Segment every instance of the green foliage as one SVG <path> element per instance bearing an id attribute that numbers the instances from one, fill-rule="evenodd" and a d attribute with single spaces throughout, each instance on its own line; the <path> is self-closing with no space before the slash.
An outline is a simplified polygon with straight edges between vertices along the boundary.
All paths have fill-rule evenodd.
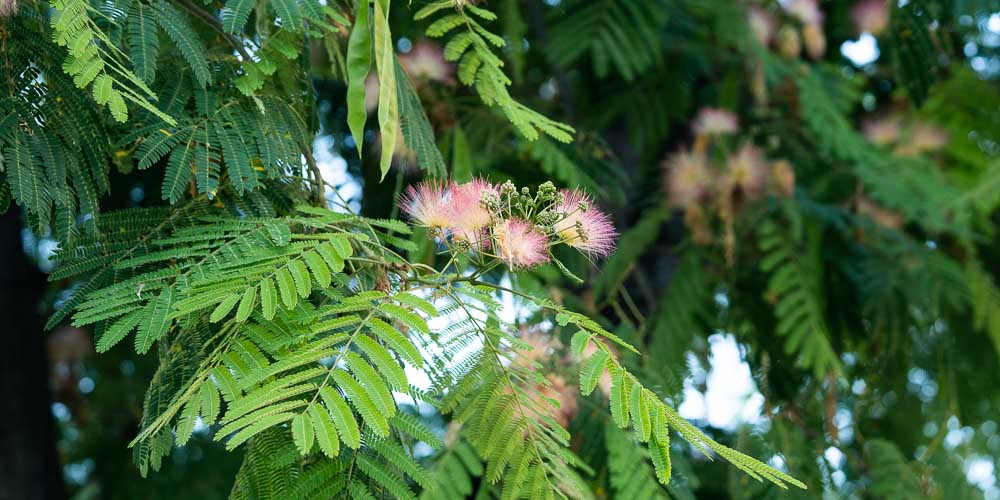
<path id="1" fill-rule="evenodd" d="M 621 236 L 621 249 L 610 257 L 604 266 L 603 271 L 594 284 L 595 294 L 598 300 L 615 295 L 634 268 L 635 261 L 646 252 L 651 244 L 656 241 L 660 225 L 670 216 L 669 211 L 663 208 L 653 208 L 642 218 L 640 224 L 632 228 Z"/>
<path id="2" fill-rule="evenodd" d="M 588 319 L 577 314 L 562 312 L 556 320 L 582 328 L 575 336 L 573 346 L 577 355 L 582 355 L 590 342 L 596 348 L 591 357 L 607 358 L 604 364 L 612 379 L 609 404 L 614 423 L 621 429 L 631 428 L 640 442 L 646 443 L 659 481 L 665 485 L 669 482 L 671 474 L 670 443 L 669 430 L 672 429 L 679 434 L 697 450 L 707 456 L 714 452 L 750 476 L 760 481 L 766 480 L 786 489 L 786 483 L 805 489 L 805 485 L 800 481 L 772 467 L 717 442 L 701 432 L 651 391 L 643 386 L 641 382 L 614 358 L 608 344 L 601 339 L 619 342 L 616 337 Z"/>
<path id="3" fill-rule="evenodd" d="M 680 393 L 689 370 L 686 354 L 692 343 L 706 328 L 706 319 L 710 316 L 712 301 L 711 284 L 694 253 L 689 253 L 682 257 L 674 274 L 670 287 L 662 296 L 651 327 L 650 354 L 644 370 L 646 377 L 666 394 L 673 396 Z"/>
<path id="4" fill-rule="evenodd" d="M 293 107 L 279 97 L 259 96 L 253 99 L 216 93 L 208 90 L 191 92 L 183 88 L 184 82 L 180 81 L 173 98 L 182 103 L 192 98 L 198 106 L 196 111 L 179 116 L 177 127 L 167 127 L 156 118 L 143 124 L 140 129 L 150 134 L 140 136 L 122 146 L 136 149 L 132 156 L 137 160 L 139 169 L 149 168 L 167 159 L 161 197 L 173 203 L 182 200 L 189 189 L 214 197 L 218 192 L 224 166 L 226 177 L 238 194 L 261 187 L 265 177 L 278 177 L 288 172 L 301 172 L 301 149 L 307 142 L 304 122 Z"/>
<path id="5" fill-rule="evenodd" d="M 205 55 L 204 47 L 188 23 L 186 17 L 172 5 L 165 1 L 158 1 L 153 4 L 154 12 L 158 23 L 177 47 L 182 57 L 192 69 L 196 81 L 200 87 L 205 88 L 212 83 L 212 78 Z"/>
<path id="6" fill-rule="evenodd" d="M 484 480 L 494 485 L 503 478 L 503 497 L 508 498 L 551 496 L 556 492 L 569 497 L 585 496 L 586 488 L 574 467 L 583 465 L 568 449 L 570 434 L 549 416 L 551 402 L 539 392 L 547 384 L 534 374 L 532 369 L 521 364 L 504 365 L 504 360 L 516 354 L 502 351 L 501 345 L 516 341 L 508 332 L 498 326 L 503 324 L 494 314 L 500 305 L 480 290 L 463 286 L 448 295 L 464 316 L 445 342 L 452 345 L 463 337 L 475 335 L 483 342 L 483 350 L 458 365 L 459 369 L 453 375 L 456 386 L 442 399 L 441 410 L 453 414 L 468 429 L 465 434 L 485 462 Z M 477 300 L 489 318 L 485 321 L 474 316 L 465 301 Z M 451 349 L 461 349 L 460 344 Z"/>
<path id="7" fill-rule="evenodd" d="M 149 101 L 156 101 L 156 96 L 150 88 L 126 66 L 127 56 L 113 42 L 91 17 L 92 14 L 103 15 L 85 0 L 59 0 L 51 4 L 57 13 L 51 20 L 55 43 L 68 49 L 69 55 L 63 67 L 79 88 L 86 88 L 92 84 L 93 96 L 98 104 L 107 106 L 116 121 L 123 122 L 128 119 L 127 100 L 155 114 L 168 123 L 173 123 L 173 119 L 162 112 Z"/>
<path id="8" fill-rule="evenodd" d="M 929 91 L 937 76 L 937 65 L 933 62 L 936 57 L 931 26 L 932 16 L 928 9 L 930 2 L 922 1 L 914 1 L 906 4 L 892 6 L 892 19 L 890 27 L 892 37 L 890 46 L 894 70 L 897 78 L 906 88 L 912 101 L 919 107 L 927 98 Z"/>
<path id="9" fill-rule="evenodd" d="M 1000 291 L 992 279 L 980 266 L 977 261 L 970 261 L 965 267 L 965 277 L 969 292 L 969 297 L 974 314 L 974 322 L 977 328 L 987 332 L 1000 356 Z"/>
<path id="10" fill-rule="evenodd" d="M 543 171 L 571 185 L 587 185 L 595 187 L 592 181 L 567 154 L 554 143 L 542 138 L 536 141 L 522 145 L 526 153 L 534 160 L 538 162 Z"/>
<path id="11" fill-rule="evenodd" d="M 550 57 L 557 65 L 570 66 L 588 54 L 595 73 L 600 78 L 606 77 L 611 67 L 624 81 L 631 81 L 661 60 L 661 43 L 662 31 L 667 22 L 668 2 L 651 1 L 638 3 L 618 0 L 604 0 L 596 2 L 569 2 L 552 27 L 552 36 L 555 41 L 548 47 Z"/>
<path id="12" fill-rule="evenodd" d="M 87 223 L 80 224 L 83 216 L 95 221 L 99 216 L 98 198 L 109 191 L 107 159 L 108 144 L 103 117 L 94 107 L 90 95 L 77 91 L 75 82 L 60 70 L 60 48 L 49 39 L 35 35 L 39 23 L 25 15 L 5 24 L 4 41 L 8 47 L 1 56 L 0 73 L 6 89 L 0 96 L 0 155 L 3 163 L 5 195 L 8 201 L 14 201 L 29 213 L 32 227 L 42 232 L 50 230 L 66 241 L 74 238 L 81 226 L 93 226 Z M 38 60 L 40 53 L 47 63 L 32 68 L 31 63 Z M 52 93 L 59 95 L 61 99 L 46 98 Z"/>
<path id="13" fill-rule="evenodd" d="M 436 469 L 432 472 L 435 476 L 436 488 L 422 492 L 420 498 L 424 500 L 433 500 L 464 499 L 473 495 L 476 479 L 482 475 L 484 470 L 481 460 L 472 446 L 464 440 L 457 440 L 442 453 L 435 461 Z"/>
<path id="14" fill-rule="evenodd" d="M 911 465 L 893 443 L 883 440 L 872 440 L 866 444 L 867 456 L 871 463 L 873 482 L 871 489 L 871 493 L 881 498 L 894 499 L 915 498 L 924 496 L 918 476 Z"/>
<path id="15" fill-rule="evenodd" d="M 668 498 L 657 479 L 648 460 L 648 455 L 626 434 L 612 426 L 606 434 L 606 441 L 609 457 L 610 482 L 617 496 L 642 500 Z"/>
<path id="16" fill-rule="evenodd" d="M 799 101 L 804 122 L 816 135 L 820 150 L 829 157 L 851 163 L 854 173 L 880 203 L 905 215 L 908 219 L 919 220 L 929 229 L 937 232 L 948 231 L 960 234 L 966 229 L 963 225 L 954 223 L 956 218 L 962 219 L 961 214 L 956 217 L 955 208 L 952 202 L 961 196 L 955 187 L 943 181 L 941 174 L 931 163 L 919 158 L 884 155 L 855 130 L 846 119 L 842 110 L 838 110 L 830 92 L 824 89 L 824 84 L 815 70 L 801 73 L 797 79 L 800 94 Z"/>
<path id="17" fill-rule="evenodd" d="M 135 2 L 130 7 L 128 18 L 128 47 L 136 73 L 147 85 L 154 82 L 156 74 L 157 58 L 159 47 L 159 39 L 156 27 L 156 18 L 152 7 L 141 2 Z"/>
<path id="18" fill-rule="evenodd" d="M 930 463 L 933 470 L 932 476 L 936 487 L 934 493 L 935 498 L 953 498 L 963 500 L 975 500 L 984 498 L 982 491 L 969 483 L 961 464 L 944 453 L 940 453 L 931 458 Z"/>
<path id="19" fill-rule="evenodd" d="M 536 140 L 541 132 L 561 142 L 569 142 L 572 138 L 573 128 L 548 118 L 513 99 L 507 90 L 512 82 L 503 71 L 503 61 L 493 53 L 494 48 L 502 48 L 507 44 L 504 39 L 485 28 L 481 23 L 496 20 L 496 14 L 484 8 L 469 4 L 454 11 L 450 10 L 456 5 L 450 0 L 439 0 L 425 6 L 414 14 L 415 20 L 424 20 L 439 15 L 426 29 L 427 36 L 438 39 L 452 33 L 444 49 L 444 58 L 458 63 L 458 79 L 465 85 L 473 86 L 486 106 L 497 106 L 523 136 L 529 140 Z"/>
<path id="20" fill-rule="evenodd" d="M 146 395 L 120 399 L 137 468 L 169 481 L 172 467 L 219 475 L 215 462 L 197 462 L 202 450 L 243 454 L 232 498 L 586 498 L 603 495 L 627 498 L 834 496 L 981 498 L 961 467 L 990 454 L 1000 333 L 1000 300 L 995 266 L 1000 177 L 997 94 L 985 3 L 916 1 L 892 6 L 889 27 L 878 39 L 885 56 L 859 71 L 835 50 L 856 34 L 847 7 L 820 1 L 823 21 L 808 21 L 787 2 L 738 3 L 717 0 L 560 2 L 419 2 L 297 0 L 204 2 L 55 0 L 26 4 L 0 18 L 0 211 L 16 202 L 38 248 L 56 241 L 52 328 L 68 321 L 94 335 L 98 363 L 145 360 Z M 478 177 L 533 186 L 548 180 L 593 194 L 618 227 L 617 251 L 592 271 L 584 257 L 557 253 L 551 265 L 513 272 L 499 266 L 493 247 L 456 253 L 446 233 L 393 220 L 400 191 L 419 176 L 462 182 Z M 761 427 L 700 429 L 677 412 L 685 397 L 709 384 L 692 365 L 709 364 L 719 339 L 733 339 L 764 401 Z M 683 149 L 706 153 L 712 168 L 683 178 L 660 160 Z M 700 106 L 731 110 L 739 126 L 723 134 L 693 124 Z M 830 46 L 819 62 L 808 62 L 788 45 L 820 34 Z M 342 178 L 327 178 L 330 154 L 344 157 L 348 184 L 357 180 L 364 198 L 347 199 Z M 940 445 L 954 420 L 973 433 L 958 448 Z M 761 164 L 738 165 L 731 153 L 747 143 L 760 150 Z M 441 57 L 422 70 L 424 35 L 441 41 Z M 898 130 L 887 140 L 868 126 L 887 112 Z M 777 33 L 755 33 L 746 21 L 764 10 Z M 378 127 L 367 123 L 366 101 L 377 102 Z M 986 65 L 964 66 L 972 44 Z M 691 204 L 673 199 L 687 179 Z M 369 77 L 378 77 L 378 96 L 365 94 Z M 199 450 L 167 457 L 181 446 Z"/>
<path id="21" fill-rule="evenodd" d="M 443 157 L 435 142 L 434 131 L 425 113 L 412 83 L 396 61 L 397 94 L 399 98 L 399 115 L 400 125 L 405 146 L 415 151 L 417 164 L 432 177 L 445 177 L 447 173 Z"/>
<path id="22" fill-rule="evenodd" d="M 797 365 L 812 370 L 817 378 L 822 378 L 829 373 L 838 373 L 841 369 L 837 355 L 831 344 L 830 332 L 824 317 L 824 308 L 820 300 L 821 285 L 819 281 L 817 256 L 818 242 L 809 244 L 805 249 L 793 234 L 790 239 L 774 222 L 767 221 L 759 227 L 759 243 L 763 256 L 760 266 L 763 271 L 769 273 L 771 277 L 765 294 L 768 301 L 774 304 L 774 310 L 777 321 L 776 333 L 785 338 L 785 351 L 797 356 Z"/>

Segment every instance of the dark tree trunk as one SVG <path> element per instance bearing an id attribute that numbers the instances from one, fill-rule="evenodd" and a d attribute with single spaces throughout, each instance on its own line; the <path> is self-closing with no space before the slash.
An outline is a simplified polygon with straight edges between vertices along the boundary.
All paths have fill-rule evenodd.
<path id="1" fill-rule="evenodd" d="M 46 354 L 39 304 L 45 288 L 45 277 L 23 253 L 19 212 L 14 206 L 0 216 L 0 305 L 4 326 L 0 334 L 0 455 L 0 499 L 56 499 L 65 497 L 61 471 L 57 458 L 55 432 L 50 406 L 51 402 Z"/>

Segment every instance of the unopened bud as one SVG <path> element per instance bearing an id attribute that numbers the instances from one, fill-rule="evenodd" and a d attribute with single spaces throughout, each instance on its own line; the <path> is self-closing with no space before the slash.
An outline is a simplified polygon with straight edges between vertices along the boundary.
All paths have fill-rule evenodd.
<path id="1" fill-rule="evenodd" d="M 796 29 L 792 26 L 786 25 L 781 28 L 777 34 L 777 44 L 779 52 L 783 57 L 790 59 L 799 59 L 802 49 L 800 37 Z"/>

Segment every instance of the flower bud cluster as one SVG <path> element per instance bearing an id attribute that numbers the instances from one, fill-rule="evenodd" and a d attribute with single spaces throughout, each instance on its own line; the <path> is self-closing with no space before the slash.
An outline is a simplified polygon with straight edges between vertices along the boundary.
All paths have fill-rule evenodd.
<path id="1" fill-rule="evenodd" d="M 810 58 L 818 60 L 826 54 L 827 42 L 823 26 L 825 16 L 820 8 L 818 0 L 789 0 L 781 3 L 781 8 L 777 13 L 763 5 L 749 5 L 747 15 L 748 23 L 754 36 L 761 45 L 767 47 L 773 44 L 778 53 L 789 59 L 798 59 L 801 55 L 803 47 Z"/>
<path id="2" fill-rule="evenodd" d="M 696 136 L 690 150 L 683 150 L 668 157 L 663 164 L 665 189 L 670 205 L 684 210 L 686 223 L 696 243 L 707 244 L 714 241 L 714 221 L 721 220 L 725 229 L 727 250 L 731 252 L 733 236 L 733 222 L 740 212 L 753 203 L 768 196 L 791 197 L 795 188 L 795 172 L 787 160 L 768 161 L 760 149 L 748 142 L 738 143 L 732 136 L 738 132 L 737 117 L 728 111 L 706 108 L 699 113 L 691 126 Z"/>
<path id="3" fill-rule="evenodd" d="M 432 236 L 462 252 L 474 252 L 499 259 L 514 269 L 530 268 L 551 260 L 551 247 L 562 244 L 569 246 L 593 258 L 604 258 L 614 250 L 617 234 L 609 216 L 596 208 L 590 196 L 578 190 L 559 190 L 550 182 L 543 183 L 533 192 L 527 187 L 518 188 L 509 180 L 497 186 L 479 178 L 469 182 L 444 184 L 428 181 L 407 188 L 400 201 L 401 210 L 412 222 L 430 228 Z"/>

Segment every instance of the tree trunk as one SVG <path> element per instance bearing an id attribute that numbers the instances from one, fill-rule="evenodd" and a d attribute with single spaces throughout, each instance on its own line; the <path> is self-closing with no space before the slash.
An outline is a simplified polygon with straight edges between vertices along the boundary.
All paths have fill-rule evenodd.
<path id="1" fill-rule="evenodd" d="M 0 336 L 0 406 L 3 410 L 0 416 L 0 499 L 56 499 L 65 497 L 61 471 L 56 453 L 55 431 L 50 407 L 51 403 L 47 360 L 39 305 L 46 285 L 44 276 L 25 255 L 22 248 L 21 225 L 18 208 L 13 207 L 0 216 L 0 311 L 3 315 L 4 328 Z"/>

